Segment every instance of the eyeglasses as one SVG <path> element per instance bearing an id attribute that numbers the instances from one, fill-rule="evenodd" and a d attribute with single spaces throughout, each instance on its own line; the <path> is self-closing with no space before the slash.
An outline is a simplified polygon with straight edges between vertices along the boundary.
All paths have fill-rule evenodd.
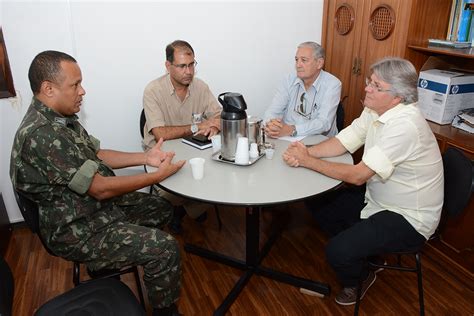
<path id="1" fill-rule="evenodd" d="M 314 106 L 310 107 L 309 112 L 308 114 L 307 112 L 308 110 L 307 101 L 305 97 L 307 93 L 303 92 L 299 100 L 300 102 L 299 106 L 297 101 L 294 108 L 295 112 L 310 120 L 311 120 L 312 113 L 314 108 L 318 106 L 314 102 Z"/>
<path id="2" fill-rule="evenodd" d="M 299 112 L 301 113 L 305 113 L 305 93 L 302 93 L 301 97 L 300 98 L 300 102 L 301 102 L 299 106 Z"/>
<path id="3" fill-rule="evenodd" d="M 389 89 L 385 89 L 381 88 L 378 84 L 371 81 L 371 79 L 366 77 L 365 80 L 366 87 L 370 87 L 372 89 L 377 91 L 378 92 L 389 92 L 393 90 Z"/>
<path id="4" fill-rule="evenodd" d="M 187 68 L 191 70 L 193 70 L 197 65 L 198 64 L 196 60 L 194 60 L 194 61 L 188 64 L 171 64 L 175 67 L 182 71 L 186 69 Z"/>

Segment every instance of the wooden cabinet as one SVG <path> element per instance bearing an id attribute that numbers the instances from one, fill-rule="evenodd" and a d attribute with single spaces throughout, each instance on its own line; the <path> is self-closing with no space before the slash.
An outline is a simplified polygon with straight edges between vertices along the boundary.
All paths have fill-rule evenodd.
<path id="1" fill-rule="evenodd" d="M 345 120 L 345 127 L 359 116 L 363 108 L 361 102 L 365 95 L 365 77 L 370 76 L 369 69 L 370 65 L 382 57 L 397 56 L 410 60 L 418 71 L 425 65 L 430 57 L 435 56 L 437 63 L 443 62 L 447 67 L 474 71 L 474 49 L 453 49 L 428 47 L 428 38 L 446 38 L 452 1 L 439 0 L 325 0 L 323 25 L 322 44 L 326 51 L 326 60 L 325 69 L 339 78 L 342 82 L 342 98 L 346 113 Z M 466 272 L 474 280 L 474 199 L 473 197 L 460 217 L 448 220 L 441 234 L 441 239 L 430 243 L 433 248 Z M 447 125 L 430 124 L 442 152 L 450 146 L 461 149 L 469 158 L 474 159 L 474 136 Z M 379 32 L 389 32 L 387 37 L 378 36 Z M 354 159 L 358 161 L 360 155 L 356 155 Z M 375 27 L 378 31 L 372 32 Z M 447 269 L 453 268 L 446 265 Z"/>
<path id="2" fill-rule="evenodd" d="M 408 47 L 408 45 L 421 45 L 426 44 L 428 38 L 441 38 L 445 37 L 448 24 L 451 2 L 444 0 L 424 1 L 408 0 L 325 0 L 323 25 L 322 44 L 326 51 L 325 69 L 339 78 L 342 82 L 342 93 L 341 98 L 345 108 L 345 122 L 346 126 L 359 116 L 363 108 L 361 103 L 365 96 L 365 77 L 370 76 L 369 66 L 382 57 L 391 56 L 406 57 L 409 52 L 413 54 L 412 58 L 417 59 L 416 67 L 419 69 L 428 56 L 422 56 Z"/>

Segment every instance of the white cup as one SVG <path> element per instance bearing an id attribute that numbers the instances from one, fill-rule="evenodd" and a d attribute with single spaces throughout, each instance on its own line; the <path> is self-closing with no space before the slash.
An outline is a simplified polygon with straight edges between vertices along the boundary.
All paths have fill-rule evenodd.
<path id="1" fill-rule="evenodd" d="M 204 158 L 196 157 L 198 158 L 193 158 L 189 160 L 189 164 L 191 165 L 192 173 L 194 179 L 199 180 L 203 178 L 204 174 L 204 166 L 205 160 Z"/>
<path id="2" fill-rule="evenodd" d="M 274 149 L 272 148 L 266 148 L 265 150 L 265 154 L 267 159 L 272 159 L 274 154 Z"/>
<path id="3" fill-rule="evenodd" d="M 237 145 L 236 149 L 235 158 L 235 163 L 238 164 L 242 164 L 244 165 L 249 163 L 249 147 L 248 138 L 246 137 L 238 137 Z"/>
<path id="4" fill-rule="evenodd" d="M 215 153 L 221 150 L 221 135 L 219 134 L 211 137 L 212 146 L 213 150 L 213 153 Z"/>
<path id="5" fill-rule="evenodd" d="M 250 158 L 257 158 L 259 155 L 258 147 L 257 143 L 251 143 L 250 145 L 250 149 L 249 154 Z"/>

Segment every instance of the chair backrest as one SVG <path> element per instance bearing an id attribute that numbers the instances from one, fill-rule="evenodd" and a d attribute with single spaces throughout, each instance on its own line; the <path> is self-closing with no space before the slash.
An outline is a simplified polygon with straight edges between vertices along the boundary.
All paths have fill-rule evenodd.
<path id="1" fill-rule="evenodd" d="M 344 127 L 344 118 L 345 114 L 344 107 L 342 102 L 339 102 L 337 109 L 336 116 L 336 124 L 338 131 L 341 131 Z"/>
<path id="2" fill-rule="evenodd" d="M 474 189 L 474 169 L 473 162 L 459 150 L 455 148 L 449 147 L 443 155 L 444 175 L 445 180 L 444 199 L 444 203 L 443 207 L 444 211 L 448 216 L 453 217 L 458 215 L 463 211 L 470 199 L 472 192 Z"/>
<path id="3" fill-rule="evenodd" d="M 94 280 L 76 287 L 50 300 L 43 305 L 35 312 L 34 316 L 67 315 L 113 315 L 142 316 L 146 316 L 145 310 L 140 304 L 133 293 L 127 285 L 118 280 L 108 278 Z"/>
<path id="4" fill-rule="evenodd" d="M 144 109 L 142 109 L 140 117 L 140 132 L 143 139 L 144 137 L 144 127 L 146 122 L 146 118 L 145 114 Z"/>
<path id="5" fill-rule="evenodd" d="M 24 194 L 17 190 L 14 190 L 15 196 L 18 206 L 25 221 L 28 226 L 32 232 L 39 235 L 39 209 L 37 204 L 26 197 Z"/>
<path id="6" fill-rule="evenodd" d="M 15 197 L 21 213 L 26 223 L 33 233 L 34 233 L 38 236 L 44 247 L 50 255 L 57 256 L 48 247 L 40 233 L 39 216 L 39 208 L 37 204 L 33 201 L 26 197 L 21 191 L 14 189 Z"/>

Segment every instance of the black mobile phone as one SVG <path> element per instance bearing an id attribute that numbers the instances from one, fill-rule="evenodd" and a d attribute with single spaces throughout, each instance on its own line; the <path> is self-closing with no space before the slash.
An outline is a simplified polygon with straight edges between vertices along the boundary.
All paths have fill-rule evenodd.
<path id="1" fill-rule="evenodd" d="M 198 135 L 194 135 L 193 134 L 192 139 L 202 142 L 203 143 L 211 142 L 210 141 L 207 136 L 200 134 Z"/>

